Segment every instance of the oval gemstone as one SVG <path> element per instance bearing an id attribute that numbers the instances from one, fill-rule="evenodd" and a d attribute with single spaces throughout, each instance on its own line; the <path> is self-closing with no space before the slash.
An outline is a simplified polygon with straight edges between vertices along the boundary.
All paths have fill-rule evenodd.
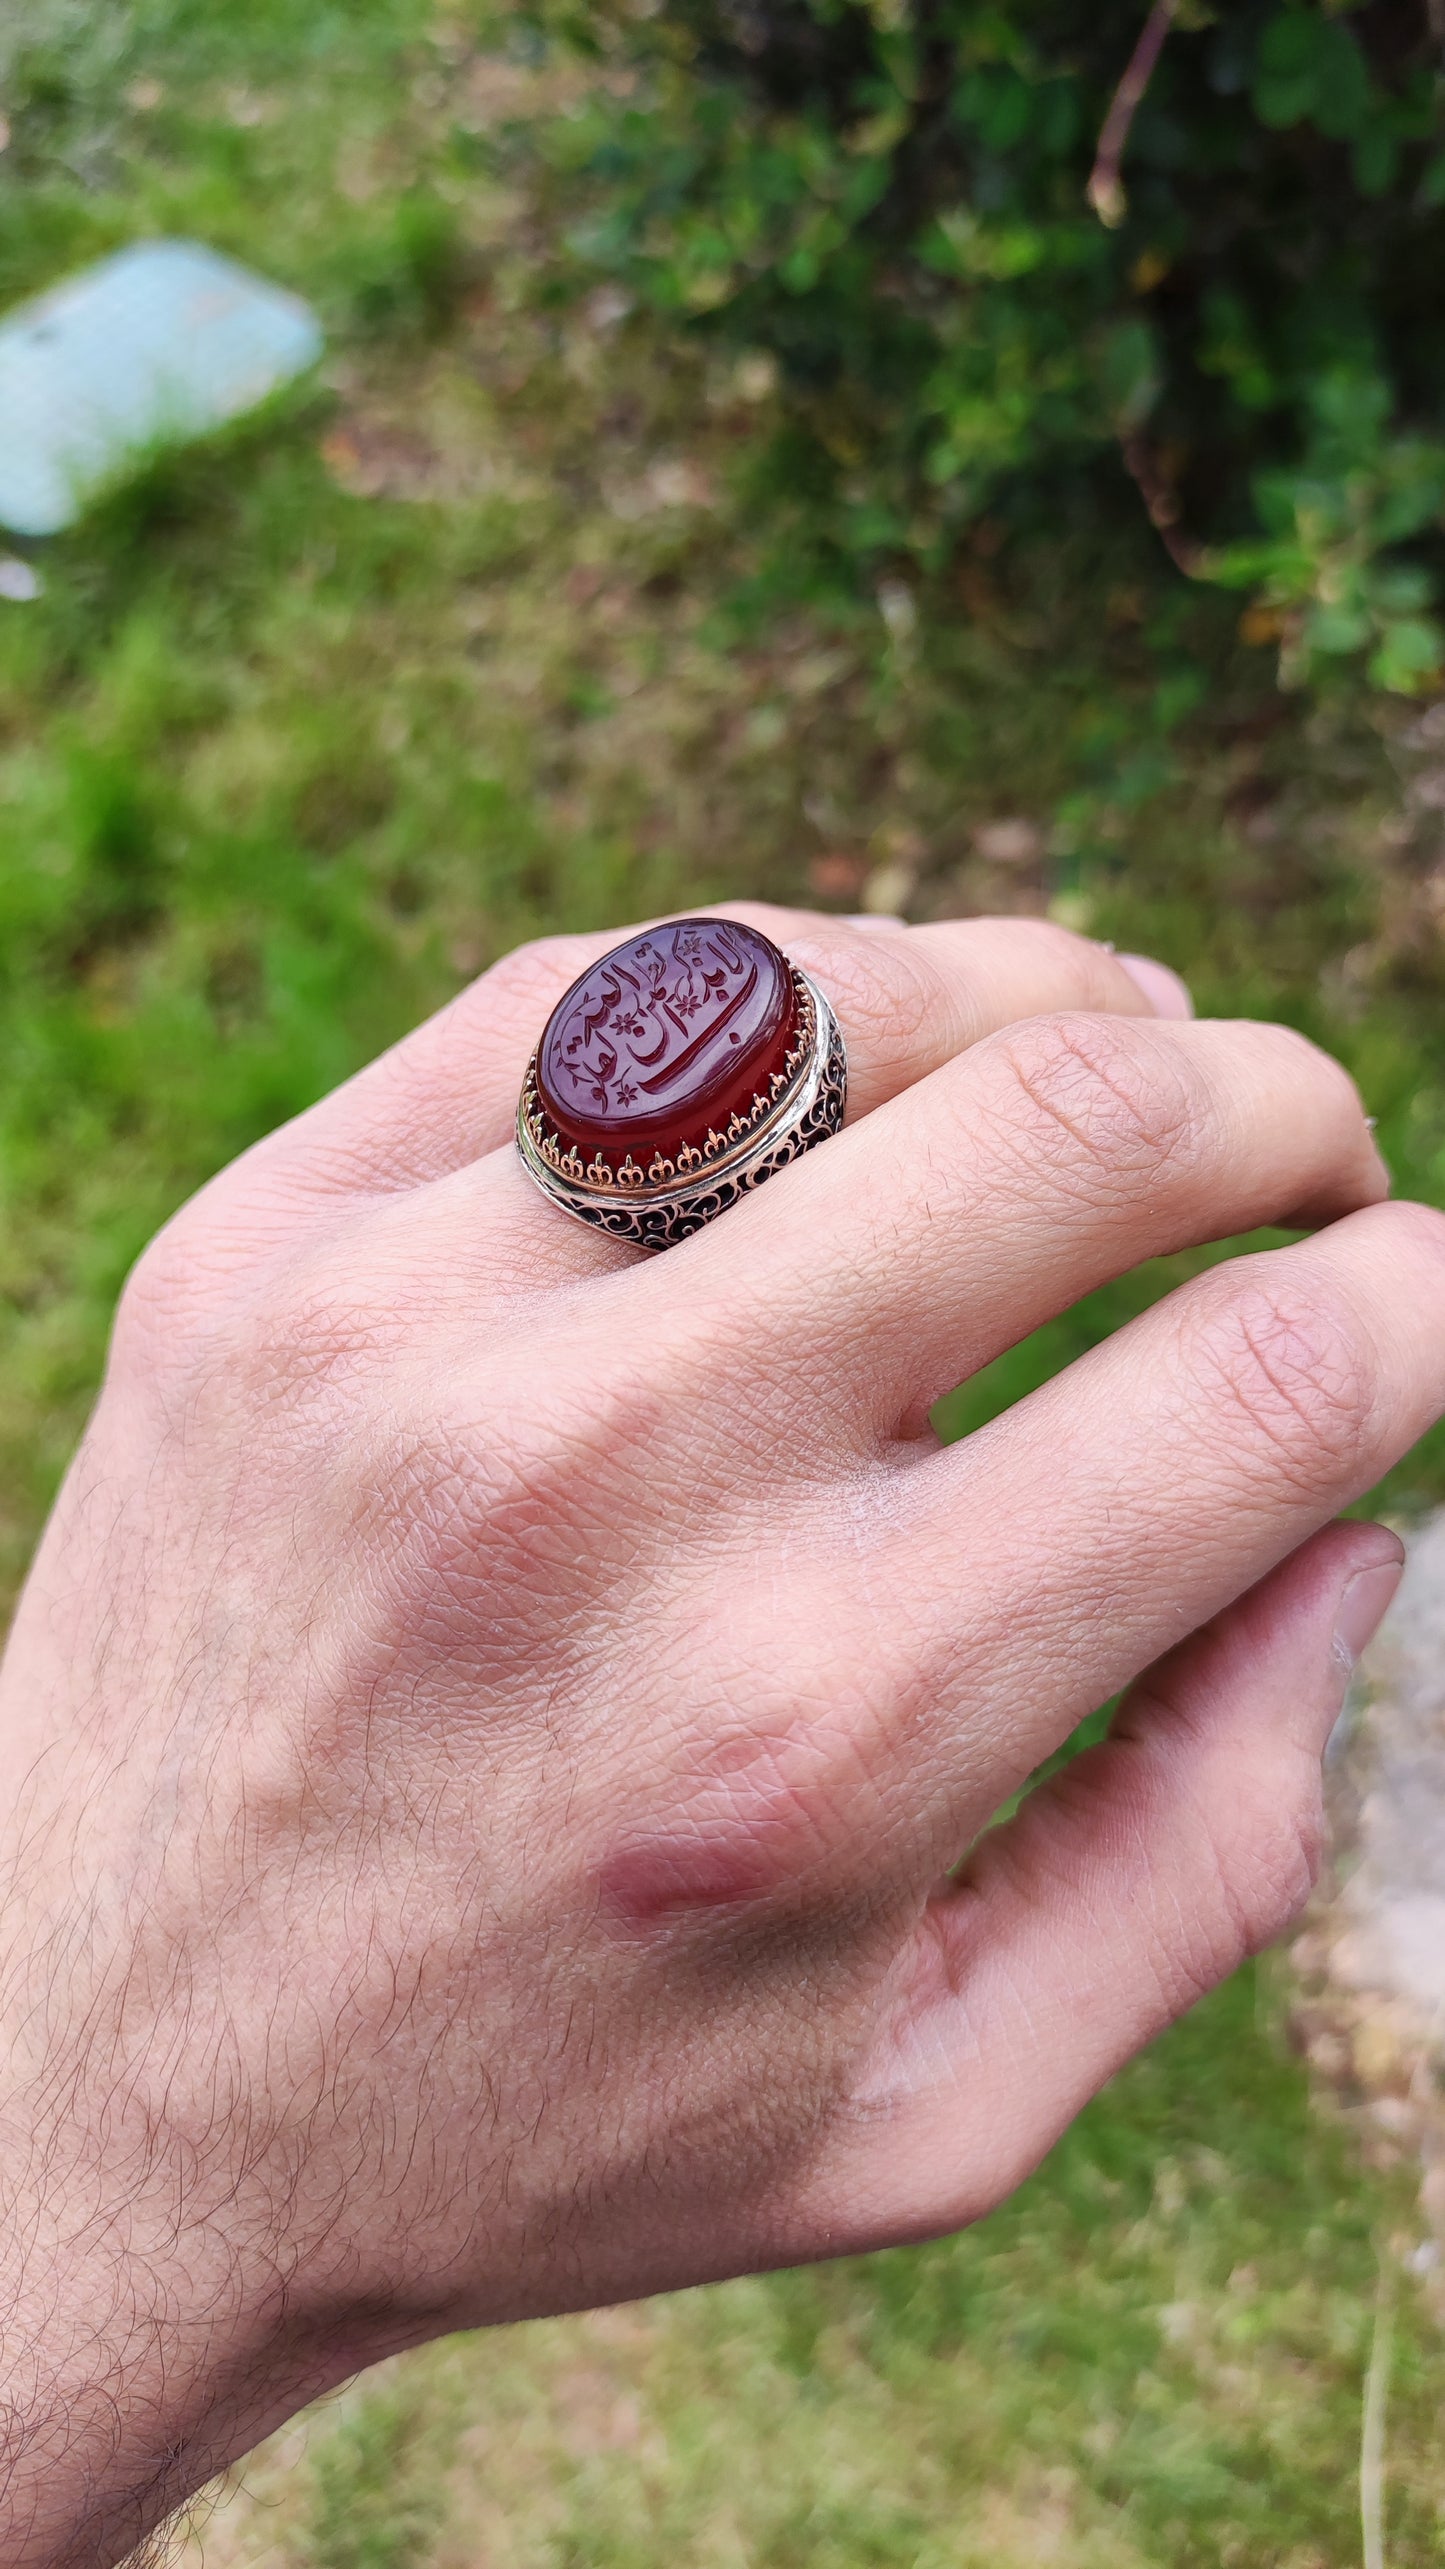
<path id="1" fill-rule="evenodd" d="M 562 1137 L 590 1161 L 599 1155 L 613 1169 L 704 1147 L 710 1133 L 725 1134 L 732 1117 L 750 1118 L 757 1100 L 771 1102 L 773 1078 L 785 1065 L 797 1031 L 798 1003 L 792 972 L 782 952 L 756 930 L 733 922 L 699 917 L 647 931 L 615 948 L 567 991 L 548 1021 L 538 1050 L 537 1084 L 542 1107 Z"/>

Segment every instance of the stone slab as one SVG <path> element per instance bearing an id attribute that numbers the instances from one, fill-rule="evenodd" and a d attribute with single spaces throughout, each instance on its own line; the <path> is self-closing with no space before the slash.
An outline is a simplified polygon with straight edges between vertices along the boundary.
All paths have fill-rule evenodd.
<path id="1" fill-rule="evenodd" d="M 132 462 L 164 446 L 200 435 L 246 413 L 314 363 L 323 349 L 320 329 L 305 303 L 206 248 L 182 241 L 143 242 L 66 280 L 0 322 L 0 523 L 23 537 L 53 536 L 74 522 L 91 496 Z"/>

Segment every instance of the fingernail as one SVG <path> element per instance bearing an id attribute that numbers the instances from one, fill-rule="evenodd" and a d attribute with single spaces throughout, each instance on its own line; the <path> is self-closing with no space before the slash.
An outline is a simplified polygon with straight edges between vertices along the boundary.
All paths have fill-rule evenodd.
<path id="1" fill-rule="evenodd" d="M 1360 1656 L 1378 1628 L 1398 1590 L 1404 1566 L 1404 1554 L 1401 1546 L 1398 1558 L 1375 1563 L 1356 1572 L 1345 1587 L 1337 1611 L 1331 1653 L 1342 1696 Z"/>
<path id="2" fill-rule="evenodd" d="M 1377 1119 L 1373 1116 L 1366 1116 L 1364 1120 L 1370 1139 L 1370 1148 L 1382 1192 L 1386 1195 L 1393 1193 L 1393 1172 L 1379 1147 L 1377 1131 Z"/>
<path id="3" fill-rule="evenodd" d="M 865 930 L 891 930 L 904 928 L 907 923 L 901 915 L 882 913 L 847 914 L 844 923 Z"/>
<path id="4" fill-rule="evenodd" d="M 1114 958 L 1147 999 L 1156 1016 L 1169 1019 L 1191 1019 L 1195 1013 L 1192 998 L 1184 981 L 1167 966 L 1149 957 L 1120 953 Z"/>

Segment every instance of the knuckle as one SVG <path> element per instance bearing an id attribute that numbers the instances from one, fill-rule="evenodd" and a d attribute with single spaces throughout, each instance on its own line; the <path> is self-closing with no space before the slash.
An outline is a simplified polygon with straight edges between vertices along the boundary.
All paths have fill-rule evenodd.
<path id="1" fill-rule="evenodd" d="M 583 972 L 596 953 L 596 940 L 574 935 L 556 935 L 528 941 L 491 965 L 470 995 L 475 1005 L 503 1014 L 522 1017 L 548 1011 L 569 984 Z"/>
<path id="2" fill-rule="evenodd" d="M 184 1267 L 169 1229 L 152 1240 L 133 1266 L 121 1291 L 115 1315 L 112 1345 L 112 1363 L 145 1358 L 172 1333 L 191 1299 Z"/>
<path id="3" fill-rule="evenodd" d="M 174 1217 L 151 1241 L 133 1266 L 119 1297 L 112 1334 L 111 1370 L 126 1375 L 167 1370 L 215 1332 L 234 1292 L 234 1258 L 225 1235 L 212 1226 L 198 1201 Z"/>
<path id="4" fill-rule="evenodd" d="M 922 1048 L 934 1050 L 947 996 L 937 968 L 896 941 L 884 949 L 857 933 L 833 948 L 818 970 L 851 1047 L 884 1073 L 892 1065 L 911 1066 Z"/>
<path id="5" fill-rule="evenodd" d="M 1243 1836 L 1215 1853 L 1219 1907 L 1226 1942 L 1225 1969 L 1262 1950 L 1286 1930 L 1304 1907 L 1318 1878 L 1324 1850 L 1323 1804 L 1318 1767 L 1312 1764 L 1296 1785 L 1278 1777 L 1266 1778 L 1267 1788 L 1248 1798 L 1248 1816 Z"/>
<path id="6" fill-rule="evenodd" d="M 1318 1877 L 1324 1850 L 1323 1800 L 1318 1763 L 1302 1760 L 1298 1770 L 1284 1771 L 1265 1763 L 1236 1797 L 1227 1823 L 1219 1813 L 1206 1822 L 1187 1897 L 1173 1898 L 1155 1950 L 1160 1989 L 1169 2016 L 1178 2016 L 1202 1999 L 1246 1959 L 1260 1952 L 1287 1930 L 1306 1905 Z"/>
<path id="7" fill-rule="evenodd" d="M 1302 1111 L 1312 1118 L 1326 1118 L 1337 1135 L 1347 1126 L 1359 1131 L 1364 1111 L 1358 1088 L 1345 1066 L 1297 1029 L 1275 1022 L 1247 1020 L 1219 1025 L 1216 1031 L 1256 1084 L 1254 1094 L 1268 1098 L 1277 1114 Z"/>
<path id="8" fill-rule="evenodd" d="M 1439 1262 L 1445 1269 L 1445 1211 L 1421 1202 L 1397 1199 L 1377 1209 L 1374 1219 L 1390 1225 L 1392 1233 L 1398 1233 L 1401 1250 L 1412 1249 L 1419 1257 Z"/>
<path id="9" fill-rule="evenodd" d="M 389 1398 L 398 1376 L 397 1360 L 416 1347 L 427 1322 L 426 1277 L 409 1278 L 393 1266 L 373 1269 L 351 1235 L 320 1248 L 315 1247 L 218 1291 L 212 1281 L 207 1317 L 176 1326 L 177 1295 L 189 1295 L 194 1309 L 216 1262 L 203 1241 L 195 1267 L 183 1265 L 178 1275 L 162 1266 L 162 1298 L 150 1317 L 151 1336 L 170 1322 L 169 1361 L 191 1384 L 207 1415 L 229 1420 L 292 1419 L 321 1410 L 327 1426 L 364 1416 L 378 1387 Z"/>
<path id="10" fill-rule="evenodd" d="M 1078 990 L 1088 995 L 1084 1004 L 1094 1004 L 1095 993 L 1101 1006 L 1114 985 L 1117 969 L 1106 950 L 1090 939 L 1049 919 L 1023 919 L 1009 923 L 1021 951 L 1026 944 L 1035 960 L 1039 985 Z"/>
<path id="11" fill-rule="evenodd" d="M 827 1868 L 846 1836 L 835 1779 L 813 1762 L 811 1771 L 798 1772 L 773 1744 L 759 1742 L 755 1759 L 735 1773 L 707 1779 L 649 1826 L 633 1830 L 605 1869 L 604 1897 L 639 1925 L 670 1925 L 689 1912 L 751 1911 L 782 1897 L 795 1904 L 800 1885 L 820 1868 Z"/>
<path id="12" fill-rule="evenodd" d="M 1278 1056 L 1280 1063 L 1336 1088 L 1342 1095 L 1357 1098 L 1355 1085 L 1344 1065 L 1298 1029 L 1276 1021 L 1247 1020 L 1229 1030 L 1233 1036 L 1243 1033 L 1262 1050 Z"/>
<path id="13" fill-rule="evenodd" d="M 990 1048 L 1004 1087 L 1003 1111 L 1019 1132 L 1031 1159 L 1042 1157 L 1054 1174 L 1082 1165 L 1092 1187 L 1102 1183 L 1131 1194 L 1156 1180 L 1164 1169 L 1197 1153 L 1206 1116 L 1205 1098 L 1184 1060 L 1156 1040 L 1151 1029 L 1127 1020 L 1088 1015 L 1062 1014 L 1030 1020 L 998 1037 Z"/>
<path id="14" fill-rule="evenodd" d="M 1292 1280 L 1277 1269 L 1274 1274 L 1236 1278 L 1206 1291 L 1185 1333 L 1194 1343 L 1185 1350 L 1213 1425 L 1222 1411 L 1243 1428 L 1248 1444 L 1261 1451 L 1270 1472 L 1312 1497 L 1337 1491 L 1365 1459 L 1378 1399 L 1378 1356 L 1363 1315 L 1334 1288 Z"/>

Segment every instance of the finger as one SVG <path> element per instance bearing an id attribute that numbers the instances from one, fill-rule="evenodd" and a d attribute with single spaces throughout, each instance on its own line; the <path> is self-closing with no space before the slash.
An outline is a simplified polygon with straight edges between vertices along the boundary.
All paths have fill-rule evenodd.
<path id="1" fill-rule="evenodd" d="M 1102 1701 L 1243 1592 L 1385 1474 L 1445 1408 L 1445 1216 L 1416 1205 L 1384 1205 L 1356 1214 L 1304 1244 L 1237 1260 L 1194 1279 L 967 1441 L 896 1476 L 890 1531 L 867 1560 L 868 1591 L 879 1602 L 872 1659 L 876 1686 L 890 1668 L 899 1701 L 916 1709 L 893 1746 L 894 1789 L 919 1815 L 929 1801 L 938 1863 Z"/>
<path id="2" fill-rule="evenodd" d="M 1040 1010 L 1073 1007 L 1147 1015 L 1159 1000 L 1187 1011 L 1184 986 L 1158 966 L 1149 985 L 1105 949 L 1043 921 L 986 920 L 866 930 L 840 919 L 740 902 L 719 912 L 757 925 L 820 983 L 837 1011 L 849 1051 L 851 1115 L 860 1116 L 998 1026 Z M 517 949 L 421 1028 L 249 1157 L 246 1175 L 314 1194 L 373 1192 L 425 1184 L 509 1143 L 525 1068 L 551 1011 L 570 984 L 629 930 L 548 939 Z"/>
<path id="3" fill-rule="evenodd" d="M 1067 1015 L 1015 1025 L 950 1063 L 808 1158 L 689 1247 L 692 1295 L 727 1302 L 740 1353 L 779 1379 L 827 1355 L 843 1432 L 886 1434 L 921 1423 L 936 1398 L 1083 1295 L 1150 1257 L 1269 1224 L 1317 1223 L 1384 1197 L 1389 1185 L 1354 1086 L 1338 1064 L 1289 1030 L 1251 1022 L 1190 1024 Z"/>
<path id="4" fill-rule="evenodd" d="M 1109 1738 L 1038 1788 L 1011 1822 L 983 1838 L 961 1880 L 932 1901 L 889 1986 L 876 2041 L 858 2080 L 858 2101 L 818 2189 L 844 2246 L 932 2234 L 978 2217 L 1017 2185 L 1083 2105 L 1127 2058 L 1292 1921 L 1312 1883 L 1321 1836 L 1320 1760 L 1354 1660 L 1395 1592 L 1404 1552 L 1396 1537 L 1378 1526 L 1332 1525 L 1140 1680 L 1127 1697 Z"/>
<path id="5" fill-rule="evenodd" d="M 935 1398 L 1082 1295 L 1150 1257 L 1271 1223 L 1323 1221 L 1385 1196 L 1389 1183 L 1353 1084 L 1338 1064 L 1289 1030 L 1250 1022 L 1193 1024 L 1075 1016 L 1034 1019 L 985 1041 L 792 1168 L 685 1248 L 634 1278 L 615 1332 L 665 1341 L 677 1322 L 684 1254 L 688 1321 L 714 1368 L 767 1387 L 776 1406 L 810 1386 L 811 1451 L 830 1438 L 852 1455 L 924 1426 Z M 418 1221 L 425 1221 L 430 1265 L 475 1298 L 479 1260 L 494 1291 L 523 1294 L 633 1261 L 631 1253 L 551 1218 L 510 1151 L 400 1202 L 403 1259 L 416 1260 Z"/>
<path id="6" fill-rule="evenodd" d="M 990 1034 L 1019 1020 L 1055 1009 L 1093 1009 L 1123 1017 L 1191 1014 L 1185 985 L 1164 966 L 1116 955 L 1111 950 L 1045 921 L 1004 918 L 961 920 L 914 927 L 880 923 L 863 932 L 853 922 L 740 904 L 736 910 L 780 944 L 822 986 L 837 1015 L 849 1052 L 849 1120 L 860 1120 Z"/>

